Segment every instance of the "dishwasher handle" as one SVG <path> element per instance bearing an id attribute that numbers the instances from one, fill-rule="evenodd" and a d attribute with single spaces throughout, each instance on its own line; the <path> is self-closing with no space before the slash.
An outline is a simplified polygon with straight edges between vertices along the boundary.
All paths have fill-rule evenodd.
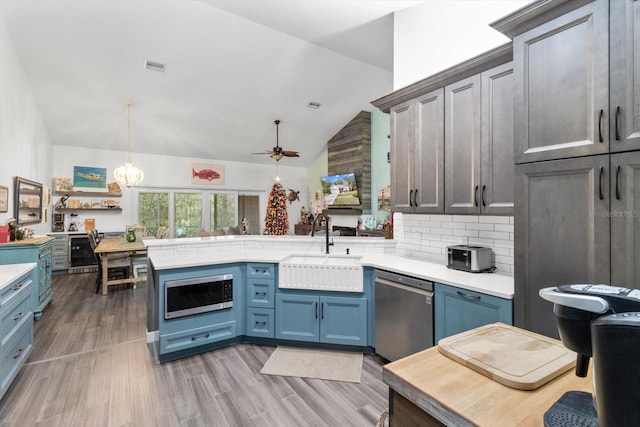
<path id="1" fill-rule="evenodd" d="M 393 287 L 409 292 L 415 293 L 417 294 L 424 295 L 427 303 L 431 304 L 434 293 L 433 291 L 427 290 L 422 289 L 411 286 L 409 286 L 388 280 L 383 278 L 378 277 L 375 279 L 375 283 Z M 430 282 L 426 282 L 432 286 L 434 285 Z"/>

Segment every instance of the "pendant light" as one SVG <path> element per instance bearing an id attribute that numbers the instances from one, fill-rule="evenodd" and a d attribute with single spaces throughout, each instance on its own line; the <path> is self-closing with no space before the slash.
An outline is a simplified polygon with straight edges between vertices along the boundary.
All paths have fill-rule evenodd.
<path id="1" fill-rule="evenodd" d="M 114 176 L 118 183 L 127 187 L 130 188 L 139 184 L 143 180 L 144 176 L 143 172 L 133 165 L 130 160 L 130 144 L 131 140 L 130 133 L 131 126 L 130 119 L 130 110 L 132 103 L 128 101 L 126 104 L 128 112 L 128 136 L 127 159 L 125 165 L 118 167 L 114 172 Z"/>

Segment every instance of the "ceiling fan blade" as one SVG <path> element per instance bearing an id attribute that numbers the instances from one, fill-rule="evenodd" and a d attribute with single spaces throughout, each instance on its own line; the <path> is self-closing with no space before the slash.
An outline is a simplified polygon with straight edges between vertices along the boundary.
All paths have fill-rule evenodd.
<path id="1" fill-rule="evenodd" d="M 263 151 L 265 152 L 255 152 L 250 154 L 272 154 L 272 151 L 268 150 Z"/>
<path id="2" fill-rule="evenodd" d="M 282 155 L 286 156 L 287 157 L 300 157 L 297 151 L 282 151 Z"/>

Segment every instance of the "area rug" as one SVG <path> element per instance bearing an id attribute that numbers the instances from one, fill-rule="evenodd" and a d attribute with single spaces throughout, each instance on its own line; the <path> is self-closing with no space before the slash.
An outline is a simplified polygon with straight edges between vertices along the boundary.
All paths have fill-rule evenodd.
<path id="1" fill-rule="evenodd" d="M 339 351 L 285 347 L 279 346 L 272 354 L 259 373 L 269 375 L 290 376 L 349 382 L 360 384 L 363 359 L 363 354 L 359 352 Z"/>

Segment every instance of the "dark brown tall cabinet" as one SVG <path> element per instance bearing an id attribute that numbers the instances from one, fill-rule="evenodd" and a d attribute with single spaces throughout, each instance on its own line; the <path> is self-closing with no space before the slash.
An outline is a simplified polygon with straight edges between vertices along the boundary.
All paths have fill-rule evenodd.
<path id="1" fill-rule="evenodd" d="M 640 153 L 632 150 L 640 150 L 640 68 L 637 63 L 640 53 L 640 40 L 637 33 L 640 26 L 640 2 L 629 0 L 568 0 L 544 1 L 534 3 L 492 25 L 513 39 L 514 62 L 515 144 L 515 267 L 514 324 L 550 336 L 557 336 L 552 306 L 537 295 L 540 288 L 567 283 L 609 283 L 620 286 L 640 288 L 640 238 Z"/>

